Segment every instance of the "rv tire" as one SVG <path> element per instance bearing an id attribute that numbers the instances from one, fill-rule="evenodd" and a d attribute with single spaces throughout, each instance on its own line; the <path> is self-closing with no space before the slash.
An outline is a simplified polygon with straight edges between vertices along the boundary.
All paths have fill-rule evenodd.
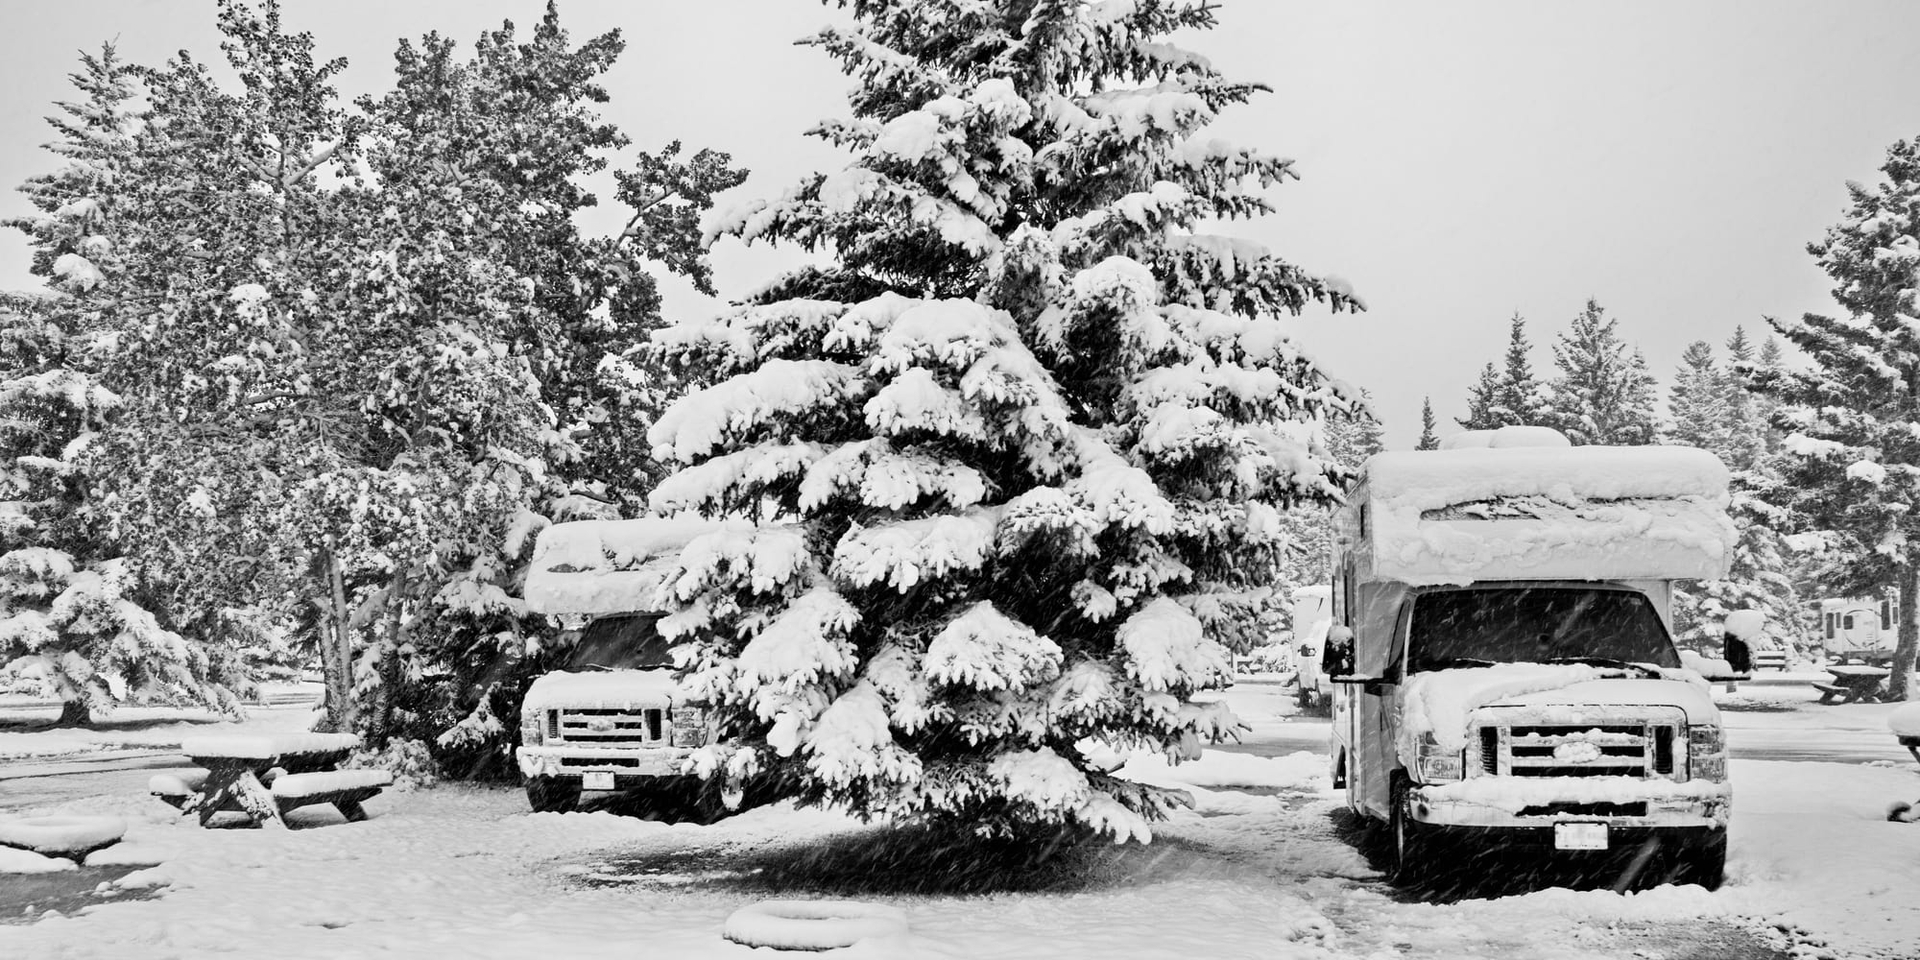
<path id="1" fill-rule="evenodd" d="M 1408 886 L 1421 884 L 1431 872 L 1432 836 L 1429 828 L 1411 818 L 1409 808 L 1410 783 L 1402 776 L 1396 776 L 1391 793 L 1389 880 L 1397 885 Z"/>
<path id="2" fill-rule="evenodd" d="M 1676 863 L 1674 882 L 1678 884 L 1696 884 L 1710 890 L 1718 890 L 1724 882 L 1727 851 L 1727 831 L 1723 829 L 1712 829 L 1673 844 Z"/>

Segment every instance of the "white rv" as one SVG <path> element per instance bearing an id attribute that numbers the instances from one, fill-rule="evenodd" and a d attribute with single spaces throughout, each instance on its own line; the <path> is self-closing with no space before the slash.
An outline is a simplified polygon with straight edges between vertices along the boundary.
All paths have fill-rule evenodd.
<path id="1" fill-rule="evenodd" d="M 1871 664 L 1890 662 L 1897 642 L 1894 614 L 1898 604 L 1897 596 L 1889 596 L 1876 600 L 1845 598 L 1831 598 L 1820 601 L 1822 647 L 1828 659 L 1839 662 L 1857 660 Z"/>
<path id="2" fill-rule="evenodd" d="M 1336 778 L 1353 810 L 1392 828 L 1393 873 L 1401 880 L 1419 880 L 1433 867 L 1433 841 L 1508 842 L 1552 853 L 1634 847 L 1662 855 L 1644 862 L 1657 876 L 1717 887 L 1723 875 L 1730 796 L 1721 719 L 1701 675 L 1684 667 L 1671 638 L 1671 586 L 1677 580 L 1724 577 L 1736 534 L 1726 515 L 1727 471 L 1711 454 L 1685 447 L 1569 447 L 1561 435 L 1538 428 L 1510 428 L 1455 437 L 1451 450 L 1383 453 L 1370 458 L 1340 520 L 1327 668 L 1338 684 L 1332 745 Z"/>
<path id="3" fill-rule="evenodd" d="M 515 755 L 534 812 L 568 812 L 580 803 L 583 793 L 622 794 L 631 808 L 659 819 L 710 821 L 727 813 L 714 788 L 685 771 L 685 762 L 695 750 L 718 735 L 703 710 L 688 703 L 675 682 L 670 647 L 658 632 L 660 588 L 686 544 L 696 537 L 723 529 L 723 523 L 708 520 L 647 518 L 615 521 L 579 521 L 555 524 L 540 533 L 523 593 L 529 609 L 581 625 L 561 669 L 535 679 L 521 707 L 521 743 Z"/>

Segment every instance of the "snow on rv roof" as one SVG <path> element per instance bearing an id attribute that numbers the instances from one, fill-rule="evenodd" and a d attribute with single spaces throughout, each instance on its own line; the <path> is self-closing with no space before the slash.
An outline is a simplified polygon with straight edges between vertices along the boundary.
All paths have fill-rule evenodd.
<path id="1" fill-rule="evenodd" d="M 603 615 L 653 610 L 655 593 L 683 549 L 694 538 L 734 525 L 746 525 L 744 521 L 718 521 L 689 516 L 606 521 L 590 520 L 557 523 L 540 532 L 523 593 L 530 609 L 539 613 Z"/>
<path id="2" fill-rule="evenodd" d="M 1683 446 L 1601 446 L 1567 447 L 1530 446 L 1380 453 L 1367 460 L 1365 471 L 1371 495 L 1378 500 L 1410 499 L 1421 511 L 1505 497 L 1543 496 L 1558 500 L 1672 499 L 1690 496 L 1714 498 L 1726 502 L 1729 471 L 1710 452 Z"/>
<path id="3" fill-rule="evenodd" d="M 1415 584 L 1465 583 L 1497 579 L 1713 579 L 1724 576 L 1737 534 L 1726 515 L 1728 472 L 1714 455 L 1694 448 L 1673 446 L 1603 447 L 1514 446 L 1378 454 L 1366 461 L 1361 502 L 1372 505 L 1360 547 L 1373 577 Z"/>

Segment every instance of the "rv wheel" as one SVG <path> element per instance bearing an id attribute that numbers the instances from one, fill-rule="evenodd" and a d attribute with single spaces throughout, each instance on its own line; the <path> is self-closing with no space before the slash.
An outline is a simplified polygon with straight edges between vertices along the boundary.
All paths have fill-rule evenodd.
<path id="1" fill-rule="evenodd" d="M 1416 885 L 1425 880 L 1432 867 L 1430 862 L 1431 844 L 1425 828 L 1408 815 L 1410 786 L 1406 780 L 1397 777 L 1392 790 L 1390 824 L 1392 848 L 1389 869 L 1389 880 L 1398 885 Z"/>
<path id="2" fill-rule="evenodd" d="M 1675 855 L 1678 862 L 1672 881 L 1678 884 L 1697 884 L 1711 891 L 1719 889 L 1724 882 L 1727 851 L 1727 832 L 1723 829 L 1704 831 L 1700 836 L 1674 844 Z"/>
<path id="3" fill-rule="evenodd" d="M 560 813 L 571 812 L 577 806 L 581 792 L 581 786 L 578 780 L 551 777 L 531 777 L 526 780 L 526 792 L 532 812 L 553 812 Z"/>

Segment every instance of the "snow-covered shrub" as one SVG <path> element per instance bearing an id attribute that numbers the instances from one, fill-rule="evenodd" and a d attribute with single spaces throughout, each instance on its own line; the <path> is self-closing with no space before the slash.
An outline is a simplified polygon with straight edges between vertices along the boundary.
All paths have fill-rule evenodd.
<path id="1" fill-rule="evenodd" d="M 393 788 L 403 792 L 433 786 L 441 779 L 441 771 L 426 743 L 415 739 L 394 738 L 383 748 L 361 748 L 352 753 L 344 766 L 348 768 L 378 769 L 388 771 L 393 777 Z"/>
<path id="2" fill-rule="evenodd" d="M 1255 244 L 1196 231 L 1202 221 L 1266 213 L 1265 189 L 1292 175 L 1289 162 L 1197 134 L 1217 113 L 1255 93 L 1162 39 L 1173 30 L 1211 26 L 1211 7 L 993 2 L 963 6 L 898 2 L 860 5 L 857 30 L 828 30 L 813 39 L 859 78 L 852 121 L 827 121 L 818 132 L 856 151 L 850 166 L 709 222 L 710 233 L 824 246 L 837 264 L 781 277 L 746 307 L 654 335 L 659 353 L 719 380 L 673 404 L 649 432 L 656 456 L 681 467 L 654 492 L 653 510 L 754 517 L 756 528 L 715 532 L 690 543 L 665 589 L 686 687 L 718 712 L 731 738 L 694 758 L 701 773 L 735 779 L 767 774 L 812 802 L 836 803 L 863 815 L 964 824 L 986 834 L 1060 824 L 1143 841 L 1180 793 L 1118 780 L 1080 749 L 1089 740 L 1187 757 L 1237 725 L 1227 709 L 1192 697 L 1229 673 L 1220 595 L 1268 585 L 1284 547 L 1280 510 L 1335 495 L 1343 472 L 1294 425 L 1353 408 L 1353 398 L 1289 340 L 1277 321 L 1312 300 L 1357 307 L 1343 285 L 1310 276 Z"/>

